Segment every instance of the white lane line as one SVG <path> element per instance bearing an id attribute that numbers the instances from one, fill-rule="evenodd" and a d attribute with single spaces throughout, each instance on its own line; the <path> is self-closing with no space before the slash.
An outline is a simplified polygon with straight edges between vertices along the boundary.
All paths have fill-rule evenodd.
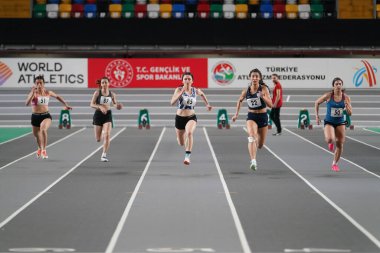
<path id="1" fill-rule="evenodd" d="M 111 239 L 109 243 L 105 252 L 105 253 L 109 253 L 113 252 L 114 248 L 115 248 L 117 241 L 122 231 L 124 225 L 131 209 L 131 208 L 139 190 L 151 163 L 161 141 L 166 130 L 166 127 L 164 127 L 155 146 L 151 155 L 138 182 L 124 211 L 121 218 Z"/>
<path id="2" fill-rule="evenodd" d="M 286 101 L 287 102 L 291 101 L 290 100 L 290 95 L 288 95 Z"/>
<path id="3" fill-rule="evenodd" d="M 284 128 L 286 131 L 294 135 L 311 144 L 330 154 L 334 154 L 334 153 L 329 151 L 305 138 L 291 131 L 286 128 Z M 357 164 L 343 157 L 339 158 L 355 166 L 372 175 L 380 179 L 380 175 L 378 175 L 372 172 Z"/>
<path id="4" fill-rule="evenodd" d="M 84 127 L 80 129 L 69 135 L 68 135 L 61 139 L 53 143 L 48 145 L 47 148 L 48 148 L 57 144 L 61 142 L 86 129 L 86 127 Z M 35 154 L 36 153 L 35 151 L 31 153 L 15 160 L 1 167 L 0 166 L 0 171 L 5 168 L 25 158 Z"/>
<path id="5" fill-rule="evenodd" d="M 233 218 L 238 234 L 243 250 L 244 253 L 251 253 L 251 251 L 241 223 L 235 207 L 232 200 L 228 187 L 225 180 L 219 164 L 215 153 L 209 138 L 207 131 L 205 127 L 203 127 L 203 128 L 206 138 L 208 144 L 218 172 L 228 203 L 232 214 Z"/>
<path id="6" fill-rule="evenodd" d="M 21 212 L 25 209 L 40 197 L 48 191 L 59 182 L 73 171 L 89 158 L 92 156 L 103 147 L 101 146 L 100 146 L 90 154 L 78 163 L 72 168 L 55 181 L 29 201 L 12 214 L 2 222 L 0 224 L 0 229 L 4 226 Z M 111 138 L 111 141 L 123 131 L 127 128 L 123 128 Z"/>
<path id="7" fill-rule="evenodd" d="M 380 150 L 380 148 L 364 142 L 352 137 L 346 135 L 346 139 L 347 138 L 360 143 L 375 149 Z"/>
<path id="8" fill-rule="evenodd" d="M 0 145 L 2 145 L 9 142 L 22 138 L 32 133 L 32 129 L 31 132 L 26 133 L 22 135 L 8 140 L 0 143 Z"/>
<path id="9" fill-rule="evenodd" d="M 281 158 L 265 145 L 263 146 L 274 156 L 293 172 L 295 174 L 300 178 L 311 188 L 333 207 L 357 228 L 369 239 L 379 248 L 380 248 L 380 241 L 353 218 L 341 208 L 336 204 L 320 191 L 305 178 L 294 169 Z"/>
<path id="10" fill-rule="evenodd" d="M 363 130 L 373 133 L 378 134 L 380 134 L 380 133 L 367 128 L 363 128 Z"/>

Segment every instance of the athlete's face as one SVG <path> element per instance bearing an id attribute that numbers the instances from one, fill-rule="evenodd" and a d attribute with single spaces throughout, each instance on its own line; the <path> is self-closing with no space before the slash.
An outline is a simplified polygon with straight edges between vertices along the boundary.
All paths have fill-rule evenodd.
<path id="1" fill-rule="evenodd" d="M 273 83 L 277 84 L 276 83 L 278 82 L 278 77 L 276 75 L 272 75 L 272 79 Z"/>
<path id="2" fill-rule="evenodd" d="M 37 79 L 35 82 L 35 87 L 38 89 L 43 89 L 44 87 L 44 81 L 41 79 Z"/>
<path id="3" fill-rule="evenodd" d="M 109 80 L 107 79 L 101 79 L 101 87 L 104 88 L 108 88 L 109 86 Z"/>
<path id="4" fill-rule="evenodd" d="M 334 89 L 341 90 L 343 87 L 343 82 L 340 80 L 336 80 L 334 83 Z"/>
<path id="5" fill-rule="evenodd" d="M 186 85 L 191 85 L 193 83 L 193 79 L 191 75 L 184 75 L 182 81 L 183 84 Z"/>
<path id="6" fill-rule="evenodd" d="M 252 82 L 252 83 L 257 84 L 259 82 L 260 78 L 260 77 L 259 73 L 255 72 L 252 72 L 250 78 Z"/>

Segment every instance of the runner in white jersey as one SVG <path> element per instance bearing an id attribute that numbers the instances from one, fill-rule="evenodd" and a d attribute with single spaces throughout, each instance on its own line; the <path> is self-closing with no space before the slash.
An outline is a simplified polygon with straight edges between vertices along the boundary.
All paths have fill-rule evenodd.
<path id="1" fill-rule="evenodd" d="M 209 103 L 203 91 L 192 86 L 194 80 L 193 75 L 189 72 L 185 72 L 182 76 L 182 86 L 176 88 L 171 100 L 171 105 L 177 104 L 177 109 L 175 121 L 176 132 L 178 144 L 185 147 L 185 155 L 184 164 L 189 165 L 190 163 L 190 158 L 193 145 L 193 134 L 196 128 L 197 120 L 194 108 L 195 108 L 197 95 L 201 96 L 201 97 L 206 105 L 208 112 L 213 108 Z"/>
<path id="2" fill-rule="evenodd" d="M 40 75 L 35 77 L 34 84 L 26 100 L 26 106 L 32 105 L 32 111 L 31 122 L 33 130 L 33 133 L 36 139 L 38 147 L 36 154 L 38 158 L 42 157 L 43 159 L 47 159 L 48 157 L 46 150 L 48 135 L 47 131 L 51 124 L 52 118 L 49 112 L 48 105 L 51 97 L 55 98 L 59 101 L 65 106 L 64 110 L 69 110 L 73 109 L 64 101 L 64 99 L 52 91 L 45 90 L 45 86 L 44 76 Z"/>

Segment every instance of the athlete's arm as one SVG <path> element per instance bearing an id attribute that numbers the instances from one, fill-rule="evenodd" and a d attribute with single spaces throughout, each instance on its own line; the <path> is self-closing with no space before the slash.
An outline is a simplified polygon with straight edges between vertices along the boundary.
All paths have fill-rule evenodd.
<path id="1" fill-rule="evenodd" d="M 239 113 L 242 101 L 245 99 L 246 95 L 246 92 L 248 92 L 244 89 L 241 94 L 237 102 L 236 108 L 236 112 L 234 116 L 232 117 L 232 121 L 235 122 L 239 115 Z"/>
<path id="2" fill-rule="evenodd" d="M 55 98 L 59 101 L 65 106 L 65 110 L 70 110 L 73 108 L 69 106 L 62 97 L 58 95 L 52 91 L 49 91 L 49 96 L 51 96 Z"/>
<path id="3" fill-rule="evenodd" d="M 210 105 L 206 96 L 202 90 L 201 89 L 197 89 L 197 94 L 201 96 L 206 105 L 208 111 L 211 111 L 212 110 L 212 106 Z"/>
<path id="4" fill-rule="evenodd" d="M 29 106 L 33 98 L 35 97 L 36 87 L 34 84 L 33 86 L 27 97 L 25 104 L 27 106 Z"/>
<path id="5" fill-rule="evenodd" d="M 352 110 L 351 101 L 350 97 L 349 97 L 345 95 L 345 102 L 344 100 L 345 104 L 345 108 L 348 115 L 351 116 L 352 114 Z"/>
<path id="6" fill-rule="evenodd" d="M 267 106 L 271 108 L 273 107 L 272 101 L 270 96 L 268 88 L 266 86 L 262 86 L 262 97 Z"/>
<path id="7" fill-rule="evenodd" d="M 321 119 L 320 121 L 319 112 L 319 105 L 324 102 L 327 101 L 327 98 L 330 93 L 327 93 L 318 98 L 315 102 L 315 111 L 316 121 L 319 126 Z"/>
<path id="8" fill-rule="evenodd" d="M 183 87 L 182 90 L 179 86 L 178 89 L 177 87 L 171 99 L 171 105 L 174 105 L 183 93 L 184 93 L 185 89 Z"/>

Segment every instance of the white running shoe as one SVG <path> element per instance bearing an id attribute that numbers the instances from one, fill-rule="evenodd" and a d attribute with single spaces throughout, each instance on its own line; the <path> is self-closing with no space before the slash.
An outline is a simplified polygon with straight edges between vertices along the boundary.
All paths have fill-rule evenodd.
<path id="1" fill-rule="evenodd" d="M 43 159 L 48 159 L 48 156 L 46 150 L 42 150 L 41 153 L 42 160 Z"/>
<path id="2" fill-rule="evenodd" d="M 256 171 L 257 169 L 257 164 L 256 159 L 252 159 L 251 161 L 250 168 L 251 170 Z"/>
<path id="3" fill-rule="evenodd" d="M 102 156 L 101 159 L 102 162 L 108 162 L 109 161 L 107 157 L 106 156 Z"/>
<path id="4" fill-rule="evenodd" d="M 185 154 L 184 164 L 186 165 L 190 165 L 190 156 L 186 155 Z"/>

